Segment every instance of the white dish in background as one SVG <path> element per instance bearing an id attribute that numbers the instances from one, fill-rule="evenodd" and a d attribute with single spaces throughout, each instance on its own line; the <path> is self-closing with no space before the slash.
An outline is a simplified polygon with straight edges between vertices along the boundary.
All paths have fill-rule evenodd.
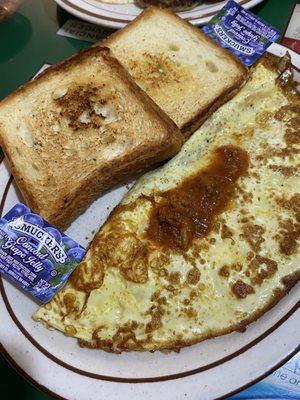
<path id="1" fill-rule="evenodd" d="M 84 20 L 95 24 L 117 29 L 123 27 L 141 13 L 143 9 L 137 6 L 133 3 L 129 4 L 112 4 L 95 0 L 55 0 L 57 4 L 67 11 L 75 16 Z M 218 1 L 213 4 L 209 1 L 205 1 L 202 4 L 190 10 L 184 11 L 178 13 L 179 16 L 195 25 L 201 25 L 209 21 L 215 13 L 223 7 L 226 1 Z M 235 0 L 247 9 L 248 9 L 263 1 L 264 0 Z"/>
<path id="2" fill-rule="evenodd" d="M 32 320 L 31 316 L 38 307 L 36 303 L 17 289 L 9 282 L 0 278 L 0 340 L 2 353 L 24 377 L 54 398 L 73 400 L 105 399 L 116 400 L 161 400 L 200 400 L 225 399 L 237 391 L 266 376 L 296 353 L 299 339 L 300 312 L 298 308 L 299 284 L 272 309 L 248 327 L 245 333 L 237 332 L 206 341 L 190 347 L 182 349 L 180 353 L 163 354 L 159 352 L 151 353 L 125 353 L 118 355 L 79 347 L 76 340 L 53 330 L 49 330 Z M 67 233 L 82 244 L 87 245 L 92 238 L 93 234 L 105 220 L 112 209 L 121 199 L 128 189 L 128 185 L 122 185 L 105 194 L 71 225 Z M 22 199 L 14 183 L 6 162 L 2 161 L 0 165 L 0 216 L 4 214 L 18 201 Z M 288 50 L 280 45 L 275 45 L 270 48 L 273 53 L 282 55 Z M 294 65 L 300 68 L 300 56 L 291 52 Z"/>

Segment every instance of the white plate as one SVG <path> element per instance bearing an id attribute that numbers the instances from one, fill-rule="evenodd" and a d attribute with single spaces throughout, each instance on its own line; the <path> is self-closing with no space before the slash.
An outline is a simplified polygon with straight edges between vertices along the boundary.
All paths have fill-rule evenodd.
<path id="1" fill-rule="evenodd" d="M 134 3 L 130 4 L 111 4 L 102 2 L 99 0 L 55 0 L 57 4 L 70 13 L 86 21 L 111 28 L 121 28 L 124 26 L 142 12 L 141 8 L 137 7 Z M 189 11 L 178 12 L 178 15 L 196 25 L 201 25 L 210 20 L 215 13 L 223 7 L 226 1 L 218 1 L 213 4 L 209 1 L 203 1 L 205 2 Z M 264 0 L 238 0 L 236 1 L 248 9 L 263 1 Z"/>
<path id="2" fill-rule="evenodd" d="M 0 278 L 0 313 L 1 317 L 0 332 L 1 349 L 4 355 L 23 376 L 53 397 L 74 400 L 104 399 L 117 400 L 152 400 L 156 399 L 173 400 L 207 400 L 224 398 L 265 376 L 283 363 L 296 352 L 299 341 L 300 312 L 297 305 L 299 294 L 296 287 L 272 309 L 254 323 L 243 333 L 234 333 L 204 342 L 184 349 L 179 353 L 163 354 L 159 352 L 153 353 L 126 353 L 119 355 L 79 347 L 76 340 L 67 337 L 57 331 L 49 330 L 32 320 L 31 316 L 37 308 L 36 303 L 26 296 L 7 281 Z M 92 237 L 92 231 L 98 229 L 114 206 L 118 203 L 128 189 L 128 185 L 122 185 L 105 194 L 71 225 L 67 233 L 82 244 L 86 246 Z M 2 161 L 0 165 L 0 216 L 7 212 L 17 201 L 22 200 L 12 178 L 6 162 Z M 271 50 L 277 54 L 283 54 L 287 49 L 275 44 Z M 300 56 L 293 52 L 293 64 L 300 68 Z"/>

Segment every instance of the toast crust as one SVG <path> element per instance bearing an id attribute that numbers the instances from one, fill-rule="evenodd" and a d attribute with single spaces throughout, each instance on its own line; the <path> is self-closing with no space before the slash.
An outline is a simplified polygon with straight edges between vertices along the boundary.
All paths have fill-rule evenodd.
<path id="1" fill-rule="evenodd" d="M 48 200 L 49 208 L 45 210 L 31 188 L 31 183 L 26 181 L 26 177 L 20 174 L 16 164 L 11 156 L 9 147 L 5 139 L 5 133 L 0 131 L 0 144 L 8 160 L 12 173 L 21 192 L 26 202 L 32 210 L 40 214 L 51 223 L 63 230 L 92 203 L 104 190 L 134 174 L 146 170 L 152 165 L 162 161 L 176 153 L 180 148 L 183 142 L 183 138 L 181 133 L 174 122 L 151 100 L 149 96 L 138 87 L 129 74 L 116 59 L 112 56 L 109 48 L 94 46 L 84 50 L 64 61 L 47 69 L 31 81 L 23 85 L 0 102 L 0 107 L 13 100 L 21 94 L 37 86 L 37 83 L 45 82 L 59 71 L 67 72 L 72 66 L 80 64 L 84 60 L 101 53 L 101 56 L 113 71 L 120 76 L 128 91 L 132 93 L 142 105 L 146 113 L 154 120 L 159 121 L 165 132 L 163 138 L 159 139 L 155 146 L 146 141 L 134 151 L 100 165 L 90 173 L 84 181 L 77 183 L 68 182 L 65 188 L 58 188 L 61 192 L 54 205 L 52 199 Z"/>
<path id="2" fill-rule="evenodd" d="M 240 71 L 240 77 L 237 78 L 230 88 L 225 89 L 218 97 L 212 101 L 204 108 L 198 109 L 191 118 L 180 126 L 179 127 L 187 140 L 195 130 L 199 128 L 214 111 L 233 97 L 246 81 L 249 71 L 249 69 L 242 64 L 237 58 L 228 51 L 219 45 L 211 38 L 203 33 L 202 30 L 186 21 L 181 18 L 169 10 L 157 7 L 149 7 L 144 11 L 131 22 L 121 29 L 112 34 L 107 38 L 95 45 L 99 45 L 101 44 L 109 47 L 114 40 L 131 31 L 142 21 L 158 13 L 163 17 L 164 16 L 170 17 L 187 29 L 195 34 L 202 39 L 203 39 L 215 46 L 217 45 L 224 57 L 232 61 Z"/>

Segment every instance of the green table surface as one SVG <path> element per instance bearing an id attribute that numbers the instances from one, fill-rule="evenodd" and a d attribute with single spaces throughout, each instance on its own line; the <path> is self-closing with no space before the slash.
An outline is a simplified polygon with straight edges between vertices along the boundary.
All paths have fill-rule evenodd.
<path id="1" fill-rule="evenodd" d="M 75 53 L 82 48 L 88 46 L 87 42 L 56 35 L 57 30 L 69 19 L 76 19 L 55 4 L 54 0 L 26 0 L 20 10 L 10 20 L 0 23 L 0 100 L 33 76 L 44 63 L 53 64 Z M 0 358 L 1 393 L 5 400 L 9 398 L 27 400 L 46 400 L 50 398 L 29 384 L 14 371 L 4 358 Z M 266 0 L 253 8 L 252 11 L 283 32 L 288 20 L 295 0 Z M 109 35 L 110 30 L 104 29 Z M 300 0 L 295 1 L 300 4 Z"/>

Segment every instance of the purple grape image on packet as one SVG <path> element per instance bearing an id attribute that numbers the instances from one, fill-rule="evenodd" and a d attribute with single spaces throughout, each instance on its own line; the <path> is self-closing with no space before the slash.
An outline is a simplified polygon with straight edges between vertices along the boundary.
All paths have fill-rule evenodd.
<path id="1" fill-rule="evenodd" d="M 12 281 L 39 301 L 43 303 L 47 302 L 54 296 L 57 291 L 61 289 L 84 255 L 86 250 L 73 240 L 41 218 L 40 216 L 34 213 L 24 204 L 18 203 L 2 218 L 0 218 L 0 273 Z"/>

